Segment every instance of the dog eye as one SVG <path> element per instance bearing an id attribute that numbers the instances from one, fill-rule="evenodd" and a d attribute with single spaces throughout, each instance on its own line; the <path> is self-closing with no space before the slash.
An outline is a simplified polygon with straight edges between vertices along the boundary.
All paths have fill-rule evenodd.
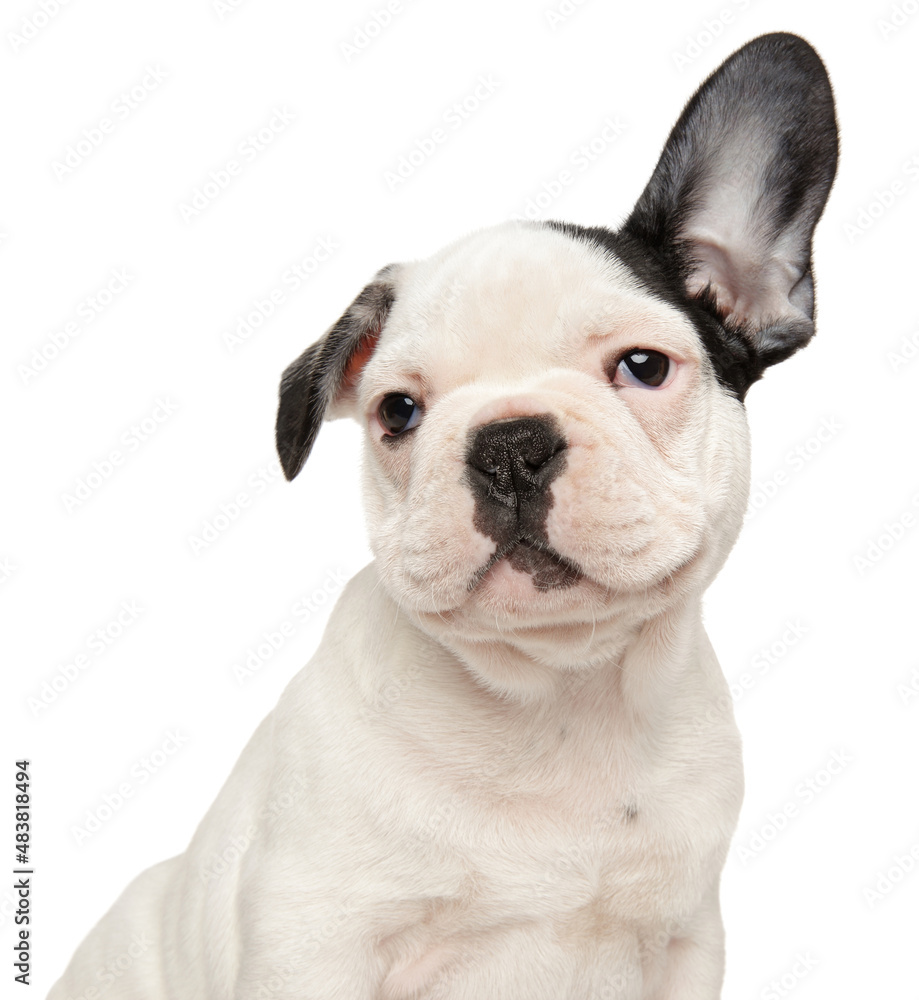
<path id="1" fill-rule="evenodd" d="M 670 359 L 663 353 L 648 349 L 630 350 L 621 357 L 616 368 L 613 381 L 620 380 L 619 384 L 634 386 L 638 385 L 653 388 L 661 386 L 667 378 L 671 368 Z"/>
<path id="2" fill-rule="evenodd" d="M 391 393 L 384 397 L 378 407 L 378 418 L 388 436 L 394 436 L 411 429 L 418 424 L 421 414 L 421 408 L 412 398 L 402 393 Z"/>

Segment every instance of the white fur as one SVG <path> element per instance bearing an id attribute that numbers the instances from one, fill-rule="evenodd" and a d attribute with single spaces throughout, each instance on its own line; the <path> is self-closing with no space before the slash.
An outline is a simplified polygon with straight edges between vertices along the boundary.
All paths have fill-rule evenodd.
<path id="1" fill-rule="evenodd" d="M 720 993 L 723 955 L 717 886 L 742 797 L 740 748 L 727 687 L 701 626 L 700 597 L 734 544 L 747 498 L 748 446 L 742 406 L 719 386 L 692 327 L 680 313 L 643 292 L 626 272 L 594 249 L 551 229 L 513 223 L 477 233 L 396 273 L 396 299 L 381 338 L 352 398 L 338 403 L 366 426 L 364 493 L 375 561 L 349 584 L 331 616 L 322 644 L 257 731 L 185 853 L 140 875 L 83 943 L 51 998 L 89 997 L 110 957 L 125 952 L 136 933 L 152 944 L 116 982 L 97 994 L 111 1000 L 278 997 L 317 1000 L 600 1000 L 710 1000 Z M 564 589 L 536 591 L 529 576 L 500 563 L 469 589 L 496 546 L 473 527 L 473 497 L 463 475 L 469 430 L 491 419 L 549 413 L 568 441 L 565 469 L 554 482 L 547 531 L 552 547 L 582 568 L 584 580 Z M 660 350 L 676 361 L 675 376 L 665 388 L 612 387 L 606 373 L 609 359 L 637 346 Z M 381 396 L 398 389 L 424 401 L 424 418 L 409 440 L 383 443 L 375 415 Z M 221 875 L 210 875 L 222 857 L 233 859 Z"/>

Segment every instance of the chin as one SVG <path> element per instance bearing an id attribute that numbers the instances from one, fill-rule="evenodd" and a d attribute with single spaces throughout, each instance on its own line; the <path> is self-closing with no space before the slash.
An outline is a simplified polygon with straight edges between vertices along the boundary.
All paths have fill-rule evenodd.
<path id="1" fill-rule="evenodd" d="M 575 619 L 590 620 L 603 603 L 601 589 L 581 574 L 554 564 L 532 572 L 521 568 L 506 557 L 491 564 L 473 584 L 463 605 L 455 611 L 468 617 L 480 616 L 493 629 L 505 630 L 527 625 L 547 625 L 567 623 Z"/>

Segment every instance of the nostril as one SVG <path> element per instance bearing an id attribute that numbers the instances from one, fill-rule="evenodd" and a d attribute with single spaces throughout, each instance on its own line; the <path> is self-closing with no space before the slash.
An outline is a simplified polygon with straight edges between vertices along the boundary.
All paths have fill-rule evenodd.
<path id="1" fill-rule="evenodd" d="M 548 464 L 553 458 L 567 447 L 566 443 L 562 440 L 558 440 L 554 445 L 549 444 L 547 448 L 536 454 L 522 455 L 523 462 L 529 468 L 535 471 Z"/>

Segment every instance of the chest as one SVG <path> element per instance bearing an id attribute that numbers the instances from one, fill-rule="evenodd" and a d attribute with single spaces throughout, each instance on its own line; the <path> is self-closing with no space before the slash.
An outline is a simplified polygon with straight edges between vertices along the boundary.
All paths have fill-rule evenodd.
<path id="1" fill-rule="evenodd" d="M 662 735 L 653 743 L 634 736 L 620 720 L 607 716 L 604 724 L 592 724 L 587 714 L 578 731 L 517 735 L 517 743 L 509 734 L 473 767 L 459 755 L 426 782 L 418 801 L 423 803 L 406 830 L 406 849 L 416 857 L 415 871 L 428 873 L 441 887 L 429 886 L 431 898 L 453 900 L 441 915 L 424 914 L 447 934 L 518 922 L 543 921 L 557 932 L 567 926 L 587 928 L 599 940 L 612 925 L 648 930 L 691 914 L 721 870 L 740 807 L 742 782 L 739 742 L 730 724 L 714 728 L 694 745 L 685 731 Z"/>
<path id="2" fill-rule="evenodd" d="M 440 885 L 406 907 L 380 942 L 378 954 L 386 971 L 384 996 L 394 998 L 421 996 L 450 1000 L 487 995 L 534 1000 L 603 995 L 614 980 L 618 1000 L 645 997 L 644 987 L 664 971 L 670 938 L 693 932 L 702 906 L 716 885 L 727 847 L 726 824 L 719 818 L 706 827 L 701 814 L 659 815 L 655 807 L 630 807 L 598 811 L 590 825 L 522 819 L 520 811 L 479 827 L 480 840 L 473 849 L 463 843 L 462 816 L 451 814 L 452 831 L 443 830 L 428 856 L 441 864 L 428 869 Z"/>

